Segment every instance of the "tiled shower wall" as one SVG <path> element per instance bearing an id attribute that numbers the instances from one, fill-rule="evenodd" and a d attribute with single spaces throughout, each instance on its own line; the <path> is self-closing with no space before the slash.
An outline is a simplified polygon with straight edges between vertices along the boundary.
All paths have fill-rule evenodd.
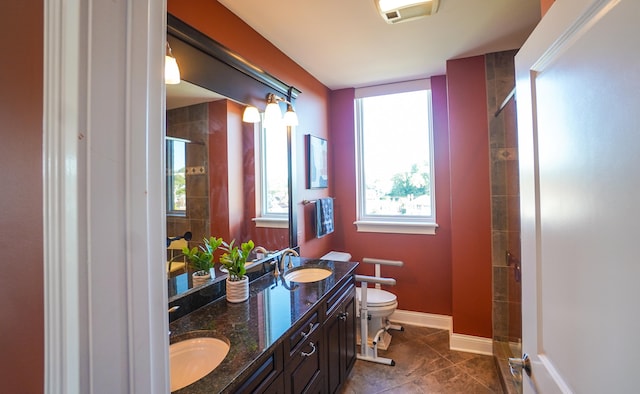
<path id="1" fill-rule="evenodd" d="M 487 54 L 485 58 L 487 89 L 487 104 L 490 138 L 492 219 L 493 310 L 493 326 L 494 354 L 504 378 L 506 392 L 520 392 L 519 384 L 511 381 L 506 358 L 520 355 L 521 329 L 520 233 L 519 188 L 516 107 L 515 97 L 509 97 L 515 86 L 514 58 L 516 50 Z"/>
<path id="2" fill-rule="evenodd" d="M 185 107 L 168 110 L 166 118 L 167 124 L 166 128 L 168 136 L 186 139 L 191 142 L 187 144 L 186 161 L 187 168 L 186 185 L 186 216 L 167 216 L 167 236 L 183 235 L 186 231 L 191 231 L 193 235 L 191 246 L 198 245 L 209 231 L 210 226 L 209 213 L 208 148 L 209 121 L 208 102 Z"/>

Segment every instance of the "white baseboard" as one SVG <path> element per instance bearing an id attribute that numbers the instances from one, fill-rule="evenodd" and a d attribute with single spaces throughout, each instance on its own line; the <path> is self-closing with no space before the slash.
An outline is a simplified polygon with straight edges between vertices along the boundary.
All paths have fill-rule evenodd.
<path id="1" fill-rule="evenodd" d="M 462 334 L 452 333 L 453 325 L 453 321 L 451 316 L 433 314 L 402 310 L 397 310 L 388 318 L 393 322 L 410 325 L 448 330 L 450 334 L 450 349 L 453 350 L 486 355 L 493 355 L 493 340 L 490 338 L 479 337 Z"/>
<path id="2" fill-rule="evenodd" d="M 394 322 L 403 323 L 411 325 L 441 329 L 452 331 L 452 316 L 441 315 L 410 311 L 401 310 L 397 310 L 388 318 Z"/>
<path id="3" fill-rule="evenodd" d="M 493 340 L 490 338 L 479 337 L 462 334 L 452 333 L 450 337 L 450 349 L 460 351 L 478 354 L 489 355 L 493 355 Z"/>

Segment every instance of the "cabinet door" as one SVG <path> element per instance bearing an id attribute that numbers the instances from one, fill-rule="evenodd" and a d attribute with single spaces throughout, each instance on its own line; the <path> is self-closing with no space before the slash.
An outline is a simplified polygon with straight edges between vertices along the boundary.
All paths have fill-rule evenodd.
<path id="1" fill-rule="evenodd" d="M 302 393 L 313 392 L 312 388 L 317 386 L 318 382 L 323 382 L 322 368 L 323 362 L 322 356 L 324 344 L 320 336 L 320 330 L 316 330 L 314 334 L 305 339 L 292 353 L 289 360 L 285 364 L 285 388 L 288 393 Z"/>
<path id="2" fill-rule="evenodd" d="M 355 292 L 352 286 L 349 291 L 345 294 L 340 304 L 328 318 L 325 324 L 325 337 L 327 341 L 327 358 L 326 375 L 328 390 L 331 394 L 337 392 L 341 385 L 346 379 L 354 364 L 356 359 L 355 305 Z"/>
<path id="3" fill-rule="evenodd" d="M 341 382 L 340 366 L 342 343 L 341 327 L 342 325 L 341 320 L 337 317 L 343 312 L 339 309 L 336 309 L 333 314 L 328 317 L 325 324 L 325 337 L 327 341 L 327 357 L 326 376 L 329 393 L 335 393 L 340 386 Z"/>
<path id="4" fill-rule="evenodd" d="M 341 382 L 344 382 L 347 378 L 353 367 L 357 358 L 356 333 L 356 306 L 355 291 L 352 290 L 351 295 L 344 301 L 344 311 L 345 315 L 344 326 L 344 368 L 342 369 Z"/>

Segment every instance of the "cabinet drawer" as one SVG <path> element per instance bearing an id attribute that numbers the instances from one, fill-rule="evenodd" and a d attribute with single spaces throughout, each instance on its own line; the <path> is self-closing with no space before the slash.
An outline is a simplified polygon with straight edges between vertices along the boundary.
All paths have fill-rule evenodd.
<path id="1" fill-rule="evenodd" d="M 316 311 L 303 323 L 289 336 L 288 341 L 288 349 L 290 353 L 303 341 L 308 338 L 318 329 L 320 325 L 318 312 Z"/>
<path id="2" fill-rule="evenodd" d="M 287 392 L 294 393 L 306 393 L 314 387 L 319 387 L 318 382 L 322 380 L 322 345 L 320 335 L 316 332 L 300 344 L 291 355 L 286 365 L 285 376 L 287 380 L 285 387 Z"/>

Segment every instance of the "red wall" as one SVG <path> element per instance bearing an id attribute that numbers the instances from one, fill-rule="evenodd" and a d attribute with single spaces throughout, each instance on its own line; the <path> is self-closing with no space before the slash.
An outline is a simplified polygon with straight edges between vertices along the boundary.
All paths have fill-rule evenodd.
<path id="1" fill-rule="evenodd" d="M 2 189 L 0 196 L 0 249 L 2 253 L 0 283 L 0 309 L 3 315 L 0 328 L 0 391 L 8 393 L 38 393 L 44 391 L 44 333 L 42 219 L 43 211 L 42 184 L 43 46 L 43 1 L 8 0 L 0 2 L 0 21 L 5 37 L 0 43 L 0 53 L 5 55 L 0 76 L 0 110 L 1 128 L 0 157 L 1 163 L 0 182 Z"/>
<path id="2" fill-rule="evenodd" d="M 401 260 L 405 261 L 405 266 L 401 268 L 382 267 L 382 275 L 396 278 L 398 284 L 390 290 L 398 295 L 399 309 L 438 314 L 451 315 L 451 253 L 450 236 L 451 232 L 449 198 L 449 165 L 448 122 L 446 92 L 446 78 L 442 76 L 432 77 L 432 85 L 434 120 L 434 149 L 436 193 L 436 213 L 439 226 L 436 235 L 418 235 L 367 233 L 358 233 L 353 223 L 356 217 L 355 140 L 354 125 L 354 89 L 346 89 L 333 92 L 331 96 L 331 111 L 330 174 L 332 174 L 335 196 L 336 236 L 335 249 L 349 251 L 357 262 L 365 257 Z M 358 273 L 373 274 L 373 269 L 369 266 L 362 266 L 358 268 Z"/>
<path id="3" fill-rule="evenodd" d="M 491 213 L 489 145 L 484 56 L 474 57 L 447 61 L 447 78 L 448 84 L 451 178 L 451 257 L 453 296 L 452 300 L 454 332 L 490 338 L 492 337 L 491 303 L 492 285 L 491 244 Z"/>

